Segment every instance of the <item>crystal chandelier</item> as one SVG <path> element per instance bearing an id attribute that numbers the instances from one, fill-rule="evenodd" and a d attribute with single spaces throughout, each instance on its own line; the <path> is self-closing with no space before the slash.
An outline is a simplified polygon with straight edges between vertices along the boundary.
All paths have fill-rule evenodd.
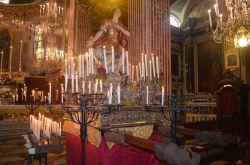
<path id="1" fill-rule="evenodd" d="M 216 17 L 216 21 L 212 21 L 212 15 L 213 13 L 211 9 L 208 10 L 209 21 L 210 27 L 212 31 L 212 36 L 213 40 L 217 43 L 222 43 L 223 38 L 225 42 L 232 44 L 235 48 L 244 47 L 250 45 L 250 4 L 248 0 L 225 0 L 225 6 L 219 6 L 218 0 L 216 0 L 216 2 L 214 5 L 214 12 Z M 216 24 L 213 23 L 216 22 Z M 214 24 L 215 26 L 212 25 Z"/>
<path id="2" fill-rule="evenodd" d="M 49 74 L 57 72 L 61 70 L 64 59 L 64 51 L 62 50 L 58 50 L 57 46 L 58 46 L 57 42 L 58 38 L 54 33 L 58 28 L 60 28 L 63 22 L 63 8 L 59 6 L 56 0 L 48 0 L 44 5 L 40 5 L 39 16 L 38 21 L 39 21 L 37 25 L 32 25 L 29 27 L 29 31 L 33 33 L 35 36 L 35 57 L 33 65 L 33 73 L 36 74 L 49 75 Z"/>
<path id="3" fill-rule="evenodd" d="M 42 5 L 40 5 L 39 16 L 40 22 L 44 23 L 45 24 L 50 27 L 56 27 L 62 24 L 63 20 L 63 11 L 64 9 L 57 4 L 56 0 L 49 0 L 46 4 Z"/>

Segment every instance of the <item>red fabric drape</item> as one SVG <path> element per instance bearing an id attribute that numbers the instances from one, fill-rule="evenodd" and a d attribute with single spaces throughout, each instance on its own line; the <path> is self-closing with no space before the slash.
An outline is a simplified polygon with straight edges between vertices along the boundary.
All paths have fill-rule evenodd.
<path id="1" fill-rule="evenodd" d="M 88 165 L 159 165 L 160 163 L 153 153 L 148 152 L 134 147 L 129 146 L 125 147 L 127 146 L 116 145 L 109 149 L 106 143 L 104 138 L 102 138 L 99 148 L 95 147 L 95 146 L 88 143 L 86 143 L 85 148 L 86 151 L 85 156 L 85 164 Z M 81 165 L 81 142 L 80 138 L 76 136 L 71 134 L 67 134 L 66 137 L 67 162 L 67 165 Z M 153 133 L 150 139 L 153 140 L 157 141 L 161 141 L 161 137 L 159 134 Z"/>
<path id="2" fill-rule="evenodd" d="M 220 100 L 222 116 L 239 116 L 239 111 L 237 107 L 238 105 L 237 106 L 237 101 L 238 91 L 232 88 L 225 88 L 221 93 L 221 100 Z"/>

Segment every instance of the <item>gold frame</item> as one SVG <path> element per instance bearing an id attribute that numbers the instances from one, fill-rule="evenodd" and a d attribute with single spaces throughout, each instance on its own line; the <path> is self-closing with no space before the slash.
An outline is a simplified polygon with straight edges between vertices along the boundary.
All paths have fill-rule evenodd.
<path id="1" fill-rule="evenodd" d="M 225 69 L 231 69 L 229 70 L 234 69 L 235 69 L 240 67 L 240 63 L 239 50 L 237 49 L 228 49 L 230 50 L 226 50 L 224 54 L 224 63 Z M 227 64 L 229 63 L 228 57 L 230 56 L 234 56 L 236 57 L 232 60 L 236 60 L 237 61 L 233 61 L 233 64 L 235 65 L 230 64 L 232 65 Z"/>

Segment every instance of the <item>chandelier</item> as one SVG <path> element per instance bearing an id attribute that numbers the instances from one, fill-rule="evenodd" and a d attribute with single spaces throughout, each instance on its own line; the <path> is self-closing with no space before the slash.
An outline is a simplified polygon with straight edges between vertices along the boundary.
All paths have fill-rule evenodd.
<path id="1" fill-rule="evenodd" d="M 48 2 L 43 5 L 40 5 L 39 16 L 40 22 L 44 23 L 45 24 L 50 27 L 56 27 L 62 24 L 63 20 L 63 11 L 64 9 L 57 4 L 56 0 L 49 0 Z"/>
<path id="2" fill-rule="evenodd" d="M 44 75 L 49 75 L 49 74 L 57 72 L 61 70 L 63 62 L 64 62 L 64 51 L 57 48 L 58 44 L 57 42 L 59 38 L 55 35 L 55 31 L 59 28 L 60 28 L 63 23 L 63 8 L 59 6 L 56 0 L 50 0 L 45 3 L 46 4 L 40 5 L 40 9 L 38 15 L 38 24 L 36 25 L 32 25 L 29 27 L 29 31 L 35 35 L 35 57 L 33 65 L 33 74 Z"/>
<path id="3" fill-rule="evenodd" d="M 234 45 L 235 48 L 244 47 L 250 45 L 250 4 L 248 0 L 225 0 L 225 4 L 224 6 L 220 6 L 218 2 L 218 0 L 216 0 L 216 2 L 213 7 L 214 7 L 215 21 L 212 21 L 212 17 L 213 13 L 211 9 L 208 10 L 209 21 L 210 27 L 212 31 L 212 36 L 213 40 L 217 43 L 222 43 L 223 40 L 228 43 Z M 213 23 L 216 22 L 215 24 Z"/>

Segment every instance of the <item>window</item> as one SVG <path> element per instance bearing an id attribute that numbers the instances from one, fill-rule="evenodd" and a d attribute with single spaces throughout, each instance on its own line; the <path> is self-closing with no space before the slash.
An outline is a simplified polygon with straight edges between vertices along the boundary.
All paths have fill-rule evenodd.
<path id="1" fill-rule="evenodd" d="M 177 27 L 180 27 L 180 22 L 176 16 L 172 15 L 170 15 L 170 25 Z"/>
<path id="2" fill-rule="evenodd" d="M 0 0 L 0 3 L 9 4 L 9 0 Z"/>

